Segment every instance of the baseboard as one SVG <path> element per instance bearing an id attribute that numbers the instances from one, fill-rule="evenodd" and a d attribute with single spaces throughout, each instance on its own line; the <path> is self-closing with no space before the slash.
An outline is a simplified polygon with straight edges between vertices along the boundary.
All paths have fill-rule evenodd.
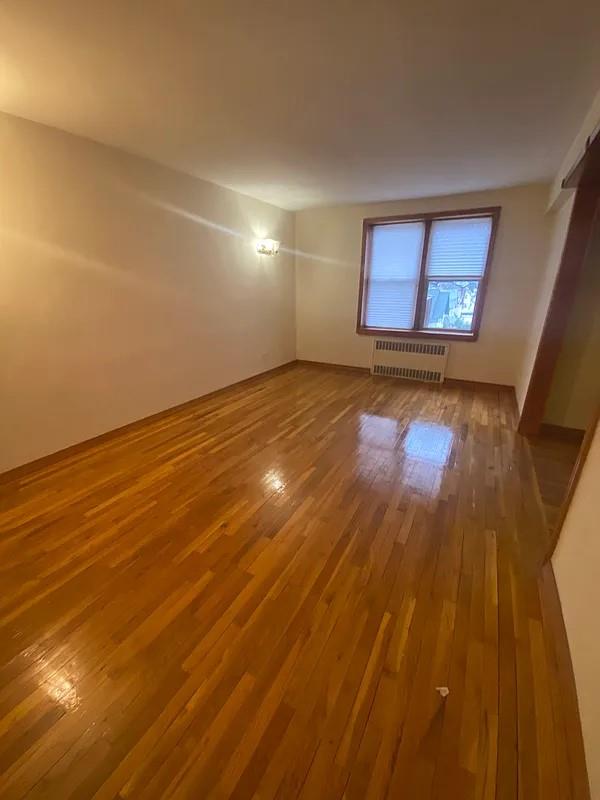
<path id="1" fill-rule="evenodd" d="M 271 375 L 287 370 L 296 365 L 303 365 L 332 370 L 338 370 L 370 375 L 370 368 L 364 367 L 300 359 L 294 359 L 283 364 L 233 383 L 221 388 L 168 408 L 64 448 L 8 470 L 0 474 L 0 484 L 18 480 L 35 471 L 49 466 L 61 460 L 75 456 L 91 447 L 103 444 L 118 436 L 129 433 L 150 422 L 157 421 L 173 412 L 180 411 L 200 401 L 216 396 L 233 388 L 247 385 Z M 514 397 L 514 387 L 507 385 L 447 378 L 442 386 L 474 390 L 511 391 Z"/>
<path id="2" fill-rule="evenodd" d="M 32 461 L 12 468 L 0 474 L 0 484 L 6 483 L 21 479 L 25 476 L 40 469 L 45 468 L 61 460 L 75 456 L 91 447 L 103 444 L 120 435 L 133 432 L 139 427 L 158 420 L 174 412 L 182 410 L 200 401 L 209 399 L 236 387 L 243 387 L 271 375 L 288 370 L 297 363 L 295 359 L 276 367 L 264 371 L 221 388 L 131 422 L 119 427 L 61 449 L 52 453 L 40 457 Z"/>
<path id="3" fill-rule="evenodd" d="M 557 425 L 549 423 L 542 423 L 540 427 L 539 435 L 564 441 L 567 441 L 577 443 L 581 443 L 585 435 L 585 430 Z"/>
<path id="4" fill-rule="evenodd" d="M 515 387 L 511 385 L 479 381 L 466 380 L 453 378 L 445 378 L 444 384 L 448 386 L 459 388 L 477 390 L 486 390 L 506 392 L 506 391 L 513 392 L 515 391 Z"/>
<path id="5" fill-rule="evenodd" d="M 451 378 L 446 378 L 443 385 L 451 387 L 476 390 L 485 390 L 514 392 L 514 386 L 503 384 L 492 383 Z M 301 365 L 307 365 L 322 368 L 336 369 L 370 374 L 370 368 L 365 367 L 302 359 L 298 359 L 297 363 Z M 410 381 L 407 379 L 401 379 L 406 382 L 423 383 L 419 381 Z"/>
<path id="6" fill-rule="evenodd" d="M 364 374 L 370 374 L 370 370 L 368 367 L 364 367 L 326 362 L 317 361 L 302 359 L 297 359 L 296 363 L 300 365 L 312 366 L 315 367 L 329 369 L 334 369 L 346 371 L 357 372 Z"/>

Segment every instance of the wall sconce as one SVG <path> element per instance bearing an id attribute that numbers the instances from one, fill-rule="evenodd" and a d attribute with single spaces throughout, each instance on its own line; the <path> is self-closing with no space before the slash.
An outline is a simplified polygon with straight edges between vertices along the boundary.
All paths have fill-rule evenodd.
<path id="1" fill-rule="evenodd" d="M 280 242 L 269 238 L 261 239 L 256 242 L 256 249 L 257 253 L 262 255 L 273 256 L 278 254 L 280 245 Z"/>

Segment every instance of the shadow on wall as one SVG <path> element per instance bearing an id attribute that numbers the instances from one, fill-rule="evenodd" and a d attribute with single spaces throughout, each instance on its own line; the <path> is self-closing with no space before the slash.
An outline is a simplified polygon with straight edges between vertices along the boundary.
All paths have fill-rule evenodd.
<path id="1" fill-rule="evenodd" d="M 555 369 L 549 394 L 546 402 L 544 422 L 563 427 L 583 430 L 587 429 L 594 419 L 600 398 L 600 316 L 600 222 L 597 221 L 585 259 Z"/>

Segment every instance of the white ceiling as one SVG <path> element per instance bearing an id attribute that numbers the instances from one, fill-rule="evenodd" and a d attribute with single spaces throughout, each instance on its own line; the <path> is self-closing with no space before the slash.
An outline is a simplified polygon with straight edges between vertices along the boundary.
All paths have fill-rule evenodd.
<path id="1" fill-rule="evenodd" d="M 0 109 L 131 151 L 287 208 L 444 194 L 551 179 L 600 82 L 600 2 L 593 0 L 381 0 L 367 3 L 356 0 L 119 0 L 1 0 L 0 5 Z"/>

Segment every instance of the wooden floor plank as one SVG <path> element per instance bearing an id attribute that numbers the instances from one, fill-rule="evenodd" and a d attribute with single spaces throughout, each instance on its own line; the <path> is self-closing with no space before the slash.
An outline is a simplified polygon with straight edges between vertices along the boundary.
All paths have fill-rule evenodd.
<path id="1" fill-rule="evenodd" d="M 509 391 L 425 385 L 370 377 L 362 373 L 296 365 L 153 417 L 33 467 L 0 478 L 0 797 L 5 798 L 237 798 L 301 800 L 408 798 L 458 800 L 589 800 L 577 706 L 564 629 L 551 569 L 539 567 L 548 537 L 528 445 L 515 431 L 514 401 Z"/>

